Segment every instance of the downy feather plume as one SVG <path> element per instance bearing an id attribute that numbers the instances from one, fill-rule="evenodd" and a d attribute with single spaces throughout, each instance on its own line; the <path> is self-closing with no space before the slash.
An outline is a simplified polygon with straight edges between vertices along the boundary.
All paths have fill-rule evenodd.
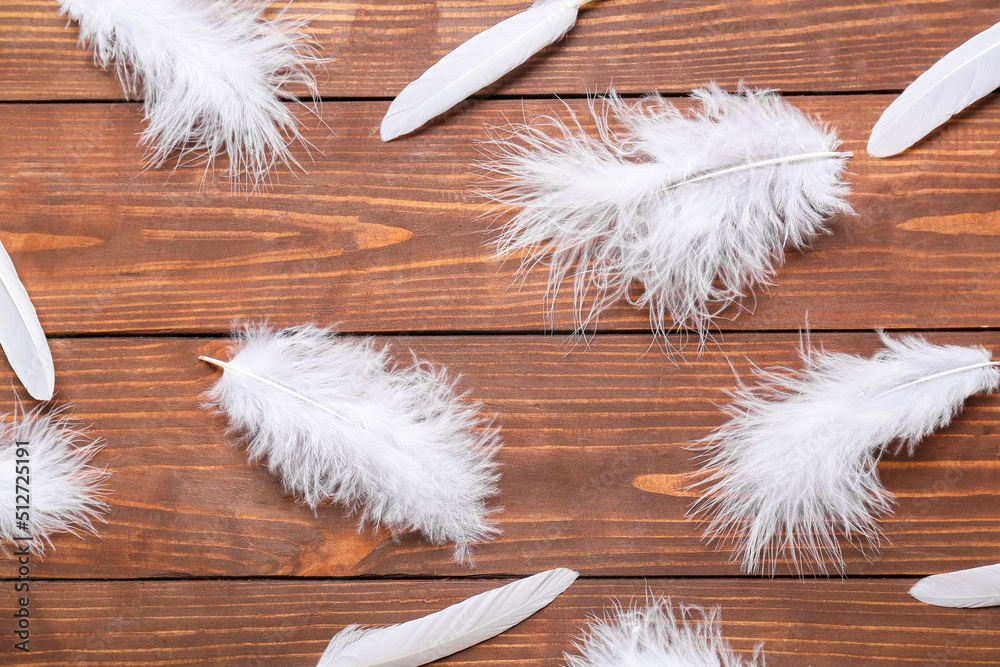
<path id="1" fill-rule="evenodd" d="M 2 416 L 0 426 L 0 497 L 4 500 L 0 516 L 0 542 L 28 546 L 32 554 L 42 554 L 54 534 L 68 532 L 78 535 L 96 532 L 93 524 L 108 508 L 103 499 L 109 492 L 103 484 L 110 474 L 87 463 L 103 445 L 83 433 L 60 410 L 45 415 L 37 408 L 26 413 Z M 28 531 L 19 526 L 20 514 L 27 514 Z M 16 510 L 16 505 L 28 505 L 27 511 Z M 20 539 L 30 535 L 30 540 Z"/>
<path id="2" fill-rule="evenodd" d="M 740 385 L 731 395 L 734 401 L 723 409 L 731 419 L 702 441 L 704 478 L 694 486 L 703 490 L 691 511 L 709 516 L 706 537 L 734 543 L 734 560 L 741 559 L 744 572 L 775 572 L 777 559 L 785 557 L 794 571 L 825 573 L 828 561 L 837 572 L 845 571 L 838 534 L 863 551 L 876 549 L 883 538 L 877 518 L 892 511 L 893 497 L 880 483 L 876 464 L 891 444 L 911 454 L 921 438 L 947 425 L 971 395 L 995 390 L 1000 384 L 1000 373 L 983 347 L 938 346 L 912 336 L 892 339 L 882 334 L 884 348 L 869 359 L 850 354 L 828 353 L 812 348 L 806 339 L 800 352 L 804 368 L 797 374 L 787 369 L 755 370 L 756 386 Z"/>
<path id="3" fill-rule="evenodd" d="M 347 627 L 332 639 L 316 667 L 414 667 L 431 662 L 484 641 L 514 626 L 549 604 L 577 579 L 578 573 L 564 567 L 540 573 L 467 599 L 443 610 L 409 622 L 381 628 Z"/>
<path id="4" fill-rule="evenodd" d="M 528 9 L 471 38 L 439 61 L 406 87 L 392 102 L 381 124 L 381 139 L 386 142 L 413 131 L 482 88 L 492 83 L 524 62 L 539 50 L 561 38 L 575 23 L 579 7 L 593 0 L 539 0 Z"/>
<path id="5" fill-rule="evenodd" d="M 503 217 L 510 207 L 516 208 L 495 240 L 499 257 L 520 253 L 522 278 L 536 263 L 549 263 L 548 304 L 552 310 L 562 282 L 571 275 L 574 280 L 574 309 L 577 331 L 582 333 L 609 305 L 622 298 L 649 310 L 650 325 L 657 335 L 675 329 L 691 329 L 703 340 L 716 317 L 755 284 L 767 284 L 783 259 L 783 247 L 803 248 L 818 234 L 826 231 L 824 221 L 835 213 L 852 211 L 843 198 L 849 190 L 841 179 L 849 153 L 836 152 L 840 142 L 833 133 L 793 108 L 774 92 L 744 90 L 732 96 L 713 86 L 692 93 L 700 107 L 686 115 L 661 97 L 628 102 L 611 93 L 601 104 L 590 101 L 597 134 L 589 135 L 575 118 L 570 126 L 551 116 L 533 125 L 516 125 L 497 132 L 482 148 L 493 159 L 481 165 L 485 176 L 479 192 L 496 203 L 495 214 Z M 633 281 L 643 284 L 640 295 L 629 294 Z"/>
<path id="6" fill-rule="evenodd" d="M 974 608 L 993 606 L 1000 606 L 1000 564 L 991 565 L 929 576 L 918 581 L 910 590 L 910 595 L 924 603 L 943 607 Z"/>
<path id="7" fill-rule="evenodd" d="M 972 103 L 988 94 L 1000 86 L 1000 23 L 973 37 L 946 55 L 907 87 L 903 92 L 883 113 L 872 130 L 867 147 L 868 153 L 874 157 L 887 157 L 904 151 Z"/>
<path id="8" fill-rule="evenodd" d="M 35 310 L 25 289 L 5 248 L 0 243 L 0 332 L 0 344 L 12 368 L 29 394 L 37 400 L 50 400 L 54 392 L 54 367 L 50 349 Z"/>
<path id="9" fill-rule="evenodd" d="M 251 460 L 266 460 L 270 472 L 279 475 L 286 490 L 314 508 L 328 499 L 344 505 L 364 523 L 369 522 L 395 532 L 419 530 L 434 544 L 455 543 L 455 558 L 461 562 L 468 561 L 470 544 L 492 538 L 499 530 L 488 521 L 486 499 L 496 494 L 499 475 L 493 458 L 501 444 L 497 430 L 479 418 L 479 405 L 462 401 L 445 370 L 414 358 L 412 366 L 403 367 L 391 362 L 388 347 L 378 348 L 372 340 L 341 338 L 328 329 L 306 326 L 274 332 L 263 326 L 248 325 L 235 333 L 237 339 L 228 362 L 200 357 L 226 371 L 205 396 L 227 414 L 234 432 L 243 437 Z"/>
<path id="10" fill-rule="evenodd" d="M 722 635 L 719 606 L 707 611 L 696 606 L 682 605 L 676 615 L 669 599 L 657 598 L 648 603 L 645 608 L 623 608 L 616 605 L 612 617 L 594 618 L 581 641 L 575 645 L 581 655 L 564 655 L 567 667 L 763 667 L 765 662 L 761 644 L 757 646 L 751 659 L 745 660 L 736 653 Z"/>
<path id="11" fill-rule="evenodd" d="M 308 66 L 320 61 L 310 37 L 306 20 L 281 17 L 264 20 L 260 15 L 268 4 L 263 0 L 59 0 L 62 11 L 80 24 L 80 41 L 91 43 L 98 66 L 116 68 L 123 87 L 129 94 L 140 90 L 145 102 L 146 127 L 141 137 L 150 166 L 159 167 L 177 152 L 179 165 L 204 159 L 207 173 L 220 153 L 226 153 L 228 160 L 227 176 L 233 180 L 234 188 L 252 190 L 267 181 L 269 171 L 278 164 L 298 166 L 288 147 L 294 141 L 303 142 L 294 113 L 280 100 L 293 98 L 287 91 L 294 86 L 306 87 L 316 98 L 317 88 Z"/>

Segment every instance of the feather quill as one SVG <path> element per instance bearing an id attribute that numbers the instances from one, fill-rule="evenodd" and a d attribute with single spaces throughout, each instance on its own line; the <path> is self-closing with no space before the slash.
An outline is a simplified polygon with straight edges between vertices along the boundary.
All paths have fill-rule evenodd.
<path id="1" fill-rule="evenodd" d="M 406 368 L 391 363 L 387 347 L 377 348 L 373 341 L 337 337 L 330 330 L 306 326 L 274 332 L 264 326 L 246 326 L 238 332 L 229 362 L 200 357 L 226 371 L 205 396 L 228 415 L 233 429 L 246 443 L 251 461 L 266 459 L 269 471 L 280 476 L 285 488 L 313 508 L 330 499 L 359 514 L 359 520 L 396 531 L 420 530 L 433 544 L 455 542 L 455 558 L 461 562 L 468 561 L 470 544 L 492 538 L 499 530 L 488 521 L 486 499 L 496 494 L 499 475 L 493 458 L 500 445 L 498 430 L 480 420 L 479 405 L 461 401 L 445 371 L 417 359 Z"/>
<path id="2" fill-rule="evenodd" d="M 768 284 L 786 246 L 800 249 L 825 230 L 825 220 L 835 213 L 852 211 L 843 198 L 849 190 L 841 179 L 848 153 L 836 152 L 840 142 L 834 134 L 786 103 L 775 92 L 742 90 L 732 96 L 713 86 L 692 93 L 700 107 L 686 115 L 658 96 L 631 103 L 611 93 L 600 106 L 590 101 L 598 133 L 589 135 L 575 119 L 571 126 L 552 116 L 532 125 L 517 125 L 495 132 L 483 148 L 490 159 L 481 164 L 484 176 L 478 191 L 496 204 L 495 215 L 508 218 L 495 240 L 498 257 L 520 254 L 522 278 L 536 263 L 549 263 L 548 300 L 550 319 L 561 284 L 572 275 L 576 331 L 583 332 L 610 305 L 622 298 L 648 310 L 652 330 L 662 335 L 675 328 L 696 331 L 703 342 L 714 319 L 755 284 Z M 644 286 L 640 296 L 629 294 L 634 281 Z"/>
<path id="3" fill-rule="evenodd" d="M 381 139 L 386 142 L 413 131 L 482 88 L 492 83 L 524 62 L 536 52 L 561 38 L 575 23 L 579 7 L 593 0 L 539 0 L 527 10 L 507 19 L 470 39 L 444 57 L 404 89 L 392 102 L 381 124 Z"/>
<path id="4" fill-rule="evenodd" d="M 1000 84 L 1000 23 L 973 37 L 946 55 L 909 85 L 886 109 L 872 129 L 867 148 L 869 154 L 878 158 L 891 156 L 904 151 L 972 103 L 996 89 Z"/>
<path id="5" fill-rule="evenodd" d="M 912 596 L 922 602 L 936 606 L 966 608 L 976 608 L 1000 605 L 1000 564 L 995 564 L 925 577 L 917 582 L 909 591 Z"/>
<path id="6" fill-rule="evenodd" d="M 612 617 L 594 618 L 587 629 L 585 636 L 576 646 L 581 655 L 563 654 L 568 667 L 761 667 L 765 664 L 762 643 L 757 646 L 750 661 L 737 655 L 723 637 L 720 621 L 720 606 L 707 611 L 693 605 L 681 605 L 679 614 L 675 613 L 669 598 L 658 598 L 648 602 L 645 608 L 623 608 L 616 604 Z"/>
<path id="7" fill-rule="evenodd" d="M 281 99 L 292 99 L 288 87 L 305 86 L 316 99 L 317 87 L 308 66 L 321 61 L 309 37 L 307 20 L 282 17 L 266 20 L 259 17 L 267 4 L 264 0 L 242 0 L 202 2 L 191 0 L 60 0 L 61 10 L 80 25 L 80 41 L 91 43 L 97 64 L 105 68 L 115 66 L 124 89 L 130 93 L 141 87 L 147 124 L 141 138 L 149 165 L 161 167 L 171 155 L 178 153 L 178 164 L 204 159 L 207 173 L 220 153 L 228 155 L 227 176 L 233 180 L 234 188 L 252 190 L 266 182 L 270 170 L 278 164 L 298 166 L 288 147 L 292 141 L 303 142 L 295 115 Z"/>
<path id="8" fill-rule="evenodd" d="M 797 376 L 787 369 L 755 370 L 757 386 L 740 385 L 732 394 L 734 401 L 723 409 L 731 419 L 700 443 L 706 477 L 694 486 L 703 490 L 691 511 L 709 516 L 705 537 L 734 543 L 734 559 L 741 559 L 744 572 L 775 571 L 778 557 L 786 556 L 793 570 L 825 573 L 828 560 L 839 573 L 845 571 L 838 533 L 862 550 L 875 549 L 883 538 L 876 518 L 892 511 L 893 497 L 879 481 L 876 463 L 893 442 L 911 454 L 920 439 L 947 424 L 972 394 L 994 391 L 1000 384 L 1000 372 L 982 347 L 936 346 L 918 337 L 890 338 L 882 334 L 884 348 L 868 359 L 853 355 L 818 351 L 804 341 L 800 352 L 804 368 Z"/>
<path id="9" fill-rule="evenodd" d="M 17 274 L 12 261 L 5 248 L 0 244 L 0 297 L 0 343 L 12 368 L 30 395 L 37 400 L 50 400 L 54 393 L 54 367 L 50 349 L 35 310 L 26 291 Z"/>
<path id="10" fill-rule="evenodd" d="M 93 524 L 109 508 L 103 499 L 109 492 L 103 483 L 111 475 L 104 470 L 89 465 L 89 461 L 103 445 L 86 435 L 58 410 L 45 415 L 36 408 L 26 413 L 2 416 L 0 426 L 0 496 L 4 503 L 0 517 L 0 541 L 7 543 L 30 544 L 31 552 L 41 555 L 55 534 L 64 532 L 97 534 Z M 18 526 L 21 514 L 27 514 L 28 532 Z M 15 500 L 26 488 L 30 503 Z M 17 504 L 28 504 L 27 512 L 15 509 Z"/>
<path id="11" fill-rule="evenodd" d="M 318 667 L 416 667 L 475 645 L 507 630 L 549 604 L 577 578 L 578 573 L 564 567 L 540 573 L 470 598 L 440 611 L 412 621 L 388 627 L 365 629 L 354 626 L 347 627 L 333 638 L 318 663 Z"/>

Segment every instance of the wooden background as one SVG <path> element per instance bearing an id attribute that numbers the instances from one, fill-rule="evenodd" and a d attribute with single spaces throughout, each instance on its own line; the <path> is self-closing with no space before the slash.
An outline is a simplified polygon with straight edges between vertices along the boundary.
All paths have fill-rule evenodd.
<path id="1" fill-rule="evenodd" d="M 473 0 L 367 3 L 350 0 L 294 0 L 290 11 L 314 16 L 315 37 L 335 61 L 319 73 L 322 124 L 307 117 L 305 134 L 318 149 L 303 175 L 279 171 L 274 188 L 255 197 L 233 197 L 227 180 L 196 168 L 142 170 L 141 104 L 125 98 L 112 74 L 97 70 L 53 0 L 1 0 L 0 16 L 0 233 L 38 310 L 55 356 L 58 395 L 107 445 L 95 461 L 113 471 L 111 509 L 98 537 L 59 536 L 46 560 L 33 564 L 31 654 L 13 651 L 13 561 L 0 565 L 0 663 L 39 665 L 314 665 L 330 638 L 346 624 L 386 624 L 414 618 L 517 577 L 560 565 L 579 570 L 583 577 L 552 605 L 513 630 L 445 661 L 457 665 L 557 665 L 589 613 L 652 592 L 690 603 L 723 606 L 723 632 L 740 651 L 764 640 L 769 665 L 1000 665 L 1000 610 L 948 610 L 919 605 L 906 592 L 920 575 L 1000 561 L 1000 396 L 975 396 L 952 426 L 925 440 L 913 458 L 890 457 L 879 467 L 884 483 L 898 498 L 897 511 L 882 522 L 890 543 L 872 561 L 848 551 L 847 579 L 749 578 L 701 538 L 682 485 L 694 469 L 686 446 L 724 421 L 716 406 L 734 382 L 729 362 L 743 375 L 756 365 L 796 365 L 797 332 L 807 321 L 826 349 L 869 354 L 879 346 L 874 328 L 922 332 L 933 341 L 1000 348 L 1000 102 L 992 94 L 901 157 L 874 161 L 864 151 L 869 129 L 894 95 L 951 48 L 1000 20 L 1000 9 L 987 0 L 738 0 L 604 0 L 584 9 L 573 32 L 475 100 L 411 137 L 382 145 L 376 131 L 391 98 L 436 59 L 476 33 L 525 7 L 526 2 Z M 855 157 L 849 165 L 856 216 L 839 216 L 808 252 L 790 254 L 773 287 L 751 295 L 756 310 L 726 325 L 720 344 L 677 365 L 651 346 L 646 314 L 624 305 L 608 312 L 589 347 L 568 344 L 569 304 L 557 304 L 554 336 L 543 328 L 544 272 L 533 273 L 521 289 L 509 289 L 516 264 L 492 259 L 469 185 L 483 124 L 558 110 L 557 94 L 581 112 L 587 90 L 682 95 L 711 80 L 731 89 L 738 82 L 782 89 L 796 105 L 835 126 Z M 456 567 L 447 548 L 360 530 L 335 506 L 313 512 L 284 496 L 278 482 L 224 440 L 224 419 L 199 407 L 199 396 L 217 376 L 197 355 L 222 353 L 231 321 L 267 318 L 274 324 L 337 323 L 349 334 L 374 334 L 463 375 L 460 386 L 498 417 L 503 432 L 500 539 L 475 548 L 476 569 Z"/>

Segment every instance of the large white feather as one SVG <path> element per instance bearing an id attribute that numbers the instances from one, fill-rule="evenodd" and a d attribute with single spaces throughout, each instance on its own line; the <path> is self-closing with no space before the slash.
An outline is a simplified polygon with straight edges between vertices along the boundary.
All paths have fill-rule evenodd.
<path id="1" fill-rule="evenodd" d="M 103 499 L 109 492 L 103 483 L 110 475 L 104 470 L 89 465 L 90 460 L 103 446 L 80 430 L 59 410 L 45 414 L 37 408 L 25 414 L 0 417 L 0 492 L 0 542 L 28 545 L 31 553 L 42 553 L 54 534 L 64 532 L 97 534 L 93 524 L 109 508 Z M 28 528 L 19 525 L 19 520 L 26 515 Z M 24 494 L 28 499 L 17 499 L 17 494 Z M 26 509 L 17 509 L 16 505 L 27 505 Z"/>
<path id="2" fill-rule="evenodd" d="M 288 144 L 302 139 L 294 113 L 279 98 L 289 98 L 289 86 L 304 86 L 316 96 L 316 85 L 307 65 L 318 61 L 305 20 L 282 17 L 264 21 L 259 16 L 267 4 L 264 0 L 203 1 L 195 0 L 60 0 L 61 9 L 80 24 L 80 40 L 91 44 L 98 64 L 104 67 L 116 66 L 124 88 L 131 92 L 141 85 L 147 123 L 141 141 L 147 148 L 147 158 L 152 166 L 159 166 L 177 152 L 179 163 L 205 159 L 207 172 L 217 155 L 226 152 L 234 187 L 252 189 L 266 181 L 269 171 L 277 164 L 296 165 Z"/>
<path id="3" fill-rule="evenodd" d="M 350 625 L 333 638 L 318 663 L 318 667 L 414 667 L 428 663 L 486 640 L 514 626 L 550 603 L 578 577 L 576 572 L 561 567 L 538 574 L 472 597 L 443 610 L 409 622 L 382 628 L 364 629 Z"/>
<path id="4" fill-rule="evenodd" d="M 381 124 L 381 139 L 388 141 L 414 130 L 482 88 L 492 83 L 524 62 L 534 53 L 562 37 L 575 23 L 579 7 L 592 0 L 539 0 L 527 10 L 507 19 L 470 39 L 444 57 L 404 89 L 392 102 Z"/>
<path id="5" fill-rule="evenodd" d="M 975 608 L 1000 605 L 1000 564 L 991 565 L 929 576 L 918 581 L 909 591 L 913 597 L 927 604 L 946 607 Z"/>
<path id="6" fill-rule="evenodd" d="M 532 125 L 516 125 L 496 132 L 483 150 L 493 158 L 481 165 L 485 176 L 479 191 L 496 203 L 499 217 L 514 209 L 496 240 L 498 256 L 520 255 L 522 274 L 538 263 L 549 262 L 548 301 L 552 309 L 562 281 L 573 275 L 575 324 L 581 333 L 611 304 L 622 298 L 649 309 L 650 326 L 659 335 L 674 328 L 694 330 L 703 338 L 721 311 L 740 300 L 751 285 L 768 283 L 783 258 L 783 247 L 802 248 L 824 230 L 827 217 L 851 210 L 844 200 L 849 188 L 841 180 L 848 154 L 835 151 L 840 143 L 835 134 L 792 107 L 773 92 L 743 90 L 732 96 L 713 86 L 692 93 L 700 106 L 686 115 L 658 96 L 631 102 L 609 94 L 600 107 L 590 102 L 598 133 L 590 135 L 575 121 L 568 125 L 552 116 Z M 629 291 L 635 281 L 644 289 L 637 297 Z"/>
<path id="7" fill-rule="evenodd" d="M 758 644 L 750 660 L 745 660 L 735 653 L 722 634 L 719 606 L 706 611 L 697 606 L 680 605 L 680 614 L 676 615 L 669 599 L 658 598 L 648 602 L 644 608 L 633 607 L 623 608 L 616 604 L 613 615 L 594 619 L 590 624 L 584 637 L 576 646 L 581 655 L 564 655 L 568 667 L 764 667 L 763 644 Z"/>
<path id="8" fill-rule="evenodd" d="M 1000 23 L 975 36 L 946 55 L 909 85 L 897 99 L 885 110 L 872 130 L 867 147 L 868 153 L 874 157 L 886 157 L 902 152 L 969 105 L 1000 86 Z"/>
<path id="9" fill-rule="evenodd" d="M 234 429 L 246 443 L 251 460 L 266 460 L 270 471 L 280 476 L 286 489 L 312 507 L 331 499 L 358 513 L 360 523 L 369 522 L 396 531 L 420 530 L 434 545 L 455 541 L 455 558 L 461 562 L 469 559 L 469 545 L 492 537 L 500 531 L 488 521 L 487 499 L 497 493 L 498 467 L 492 460 L 500 445 L 498 431 L 479 417 L 479 405 L 462 401 L 444 370 L 414 358 L 413 364 L 404 368 L 391 362 L 387 347 L 377 348 L 371 339 L 338 338 L 329 330 L 307 326 L 275 332 L 264 326 L 247 326 L 238 332 L 230 362 L 201 358 L 226 370 L 205 396 L 226 412 Z"/>
<path id="10" fill-rule="evenodd" d="M 756 370 L 757 386 L 738 386 L 725 412 L 732 418 L 703 441 L 705 478 L 697 485 L 704 492 L 691 511 L 710 516 L 705 537 L 734 542 L 734 556 L 747 572 L 775 571 L 777 558 L 787 557 L 793 570 L 827 572 L 827 562 L 842 573 L 844 566 L 838 534 L 862 549 L 877 547 L 882 538 L 877 518 L 892 511 L 893 497 L 880 483 L 876 463 L 894 441 L 911 453 L 921 438 L 947 425 L 970 395 L 995 390 L 1000 384 L 1000 373 L 983 347 L 935 346 L 916 336 L 894 340 L 882 335 L 885 348 L 869 359 L 853 355 L 818 351 L 804 342 L 801 352 L 804 368 L 797 376 L 787 369 Z"/>
<path id="11" fill-rule="evenodd" d="M 0 339 L 0 343 L 12 368 L 30 395 L 37 400 L 50 400 L 54 392 L 54 366 L 49 346 L 35 310 L 7 252 L 0 243 Z"/>

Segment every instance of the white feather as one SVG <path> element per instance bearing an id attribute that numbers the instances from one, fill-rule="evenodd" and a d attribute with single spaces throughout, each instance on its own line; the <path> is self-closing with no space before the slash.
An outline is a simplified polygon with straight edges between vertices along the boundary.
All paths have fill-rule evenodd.
<path id="1" fill-rule="evenodd" d="M 58 411 L 45 415 L 37 408 L 25 414 L 0 417 L 4 420 L 0 427 L 0 498 L 4 499 L 0 518 L 0 541 L 8 544 L 28 534 L 31 540 L 14 542 L 20 545 L 28 544 L 32 554 L 42 554 L 54 534 L 65 532 L 97 534 L 93 524 L 108 507 L 101 498 L 110 492 L 102 484 L 110 475 L 104 470 L 89 466 L 88 462 L 103 445 L 87 436 Z M 28 514 L 28 532 L 17 525 L 20 513 Z M 18 453 L 18 442 L 26 443 L 27 456 Z M 26 505 L 28 509 L 18 509 L 17 505 Z"/>
<path id="2" fill-rule="evenodd" d="M 420 530 L 434 545 L 454 541 L 456 560 L 469 560 L 469 544 L 489 539 L 500 531 L 487 521 L 486 499 L 497 493 L 497 465 L 491 460 L 500 446 L 498 431 L 479 418 L 479 405 L 461 401 L 445 371 L 414 358 L 412 366 L 400 367 L 390 361 L 388 347 L 377 349 L 373 341 L 337 337 L 329 330 L 308 326 L 272 332 L 265 326 L 247 326 L 238 333 L 229 363 L 201 357 L 226 371 L 205 396 L 228 414 L 232 427 L 246 443 L 251 460 L 266 460 L 270 471 L 280 476 L 285 488 L 313 508 L 329 499 L 345 505 L 365 522 L 397 531 Z"/>
<path id="3" fill-rule="evenodd" d="M 922 602 L 936 606 L 966 608 L 976 608 L 1000 605 L 1000 564 L 997 564 L 929 576 L 918 581 L 909 591 L 912 596 Z"/>
<path id="4" fill-rule="evenodd" d="M 318 667 L 414 667 L 425 664 L 477 644 L 505 631 L 549 604 L 577 578 L 577 572 L 563 568 L 546 571 L 470 598 L 440 611 L 418 619 L 389 627 L 365 629 L 350 625 L 333 638 L 318 663 Z"/>
<path id="5" fill-rule="evenodd" d="M 581 655 L 564 655 L 568 667 L 764 667 L 763 643 L 757 646 L 751 659 L 745 660 L 735 653 L 722 635 L 719 606 L 707 611 L 696 606 L 680 605 L 680 614 L 676 616 L 669 599 L 658 598 L 648 602 L 645 608 L 623 608 L 616 605 L 612 617 L 596 618 L 591 622 L 583 639 L 576 647 Z"/>
<path id="6" fill-rule="evenodd" d="M 507 19 L 470 39 L 440 60 L 416 80 L 410 83 L 392 102 L 381 124 L 381 138 L 385 142 L 411 132 L 487 85 L 492 83 L 524 62 L 533 54 L 562 37 L 575 23 L 579 7 L 592 0 L 539 0 L 527 10 Z"/>
<path id="7" fill-rule="evenodd" d="M 0 343 L 12 368 L 30 395 L 37 400 L 50 400 L 54 392 L 54 366 L 49 346 L 35 310 L 25 289 L 5 248 L 0 243 L 0 331 Z"/>
<path id="8" fill-rule="evenodd" d="M 293 140 L 303 141 L 294 114 L 279 98 L 290 99 L 289 86 L 304 86 L 316 97 L 316 84 L 307 66 L 319 60 L 310 41 L 306 21 L 283 17 L 263 21 L 259 16 L 267 4 L 262 0 L 205 1 L 199 0 L 60 0 L 61 9 L 80 24 L 80 40 L 91 44 L 98 64 L 105 68 L 115 65 L 124 88 L 131 93 L 141 84 L 147 124 L 142 136 L 150 165 L 160 167 L 173 153 L 179 153 L 178 162 L 205 160 L 207 171 L 220 153 L 228 154 L 228 174 L 236 188 L 253 189 L 267 180 L 268 173 L 277 163 L 298 166 L 288 147 Z"/>
<path id="9" fill-rule="evenodd" d="M 738 301 L 752 285 L 769 283 L 785 246 L 800 249 L 825 230 L 824 220 L 835 213 L 851 211 L 843 198 L 849 190 L 841 179 L 848 153 L 835 152 L 840 142 L 833 132 L 819 126 L 771 92 L 743 90 L 732 96 L 713 86 L 692 93 L 701 106 L 687 116 L 658 96 L 631 103 L 610 93 L 599 108 L 590 103 L 598 134 L 591 136 L 575 121 L 570 127 L 553 117 L 535 125 L 518 125 L 497 133 L 483 148 L 493 159 L 481 165 L 486 177 L 479 192 L 496 203 L 498 217 L 517 207 L 496 239 L 497 255 L 522 254 L 522 275 L 539 262 L 550 263 L 547 301 L 552 309 L 563 280 L 573 275 L 576 330 L 583 332 L 609 305 L 623 298 L 648 309 L 652 330 L 661 335 L 674 328 L 695 330 L 703 340 L 721 310 Z M 637 281 L 644 287 L 640 296 L 629 295 L 630 284 Z"/>
<path id="10" fill-rule="evenodd" d="M 805 368 L 796 375 L 787 369 L 755 370 L 757 386 L 740 385 L 732 394 L 733 402 L 724 409 L 731 419 L 702 441 L 707 477 L 697 484 L 704 492 L 691 511 L 711 516 L 705 537 L 732 542 L 745 572 L 775 571 L 777 558 L 787 557 L 791 569 L 825 573 L 827 561 L 840 573 L 844 568 L 838 533 L 861 549 L 875 549 L 883 538 L 876 519 L 892 511 L 893 497 L 878 480 L 877 464 L 884 451 L 894 442 L 911 453 L 921 438 L 947 425 L 970 395 L 995 390 L 1000 383 L 1000 373 L 983 347 L 935 346 L 916 336 L 894 340 L 882 335 L 884 348 L 868 359 L 853 355 L 818 351 L 805 342 L 800 353 Z"/>
<path id="11" fill-rule="evenodd" d="M 905 150 L 969 105 L 1000 86 L 1000 23 L 975 36 L 942 58 L 907 87 L 903 92 L 883 113 L 872 130 L 867 147 L 868 153 L 874 157 L 885 157 L 897 154 Z"/>

